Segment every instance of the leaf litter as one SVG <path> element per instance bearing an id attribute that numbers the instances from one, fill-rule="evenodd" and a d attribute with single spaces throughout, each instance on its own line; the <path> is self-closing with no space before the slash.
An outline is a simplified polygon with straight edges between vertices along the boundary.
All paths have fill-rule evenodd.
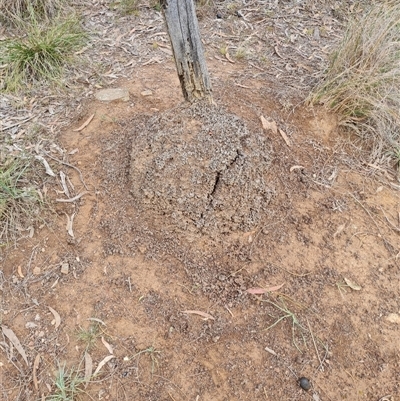
<path id="1" fill-rule="evenodd" d="M 18 338 L 15 334 L 12 329 L 7 328 L 6 326 L 2 325 L 2 329 L 3 333 L 10 341 L 21 355 L 27 365 L 28 367 L 29 365 L 28 360 L 25 351 Z"/>

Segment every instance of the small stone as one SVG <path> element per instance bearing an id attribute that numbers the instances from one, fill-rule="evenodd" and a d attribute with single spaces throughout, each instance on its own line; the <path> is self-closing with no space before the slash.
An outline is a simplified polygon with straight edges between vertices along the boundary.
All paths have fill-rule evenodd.
<path id="1" fill-rule="evenodd" d="M 386 318 L 386 320 L 390 322 L 391 323 L 400 324 L 400 315 L 395 313 L 390 313 Z"/>
<path id="2" fill-rule="evenodd" d="M 65 263 L 62 263 L 61 268 L 61 273 L 66 275 L 67 273 L 68 275 L 69 269 L 69 265 L 66 261 Z"/>
<path id="3" fill-rule="evenodd" d="M 40 267 L 35 267 L 33 270 L 33 274 L 35 275 L 39 275 L 41 272 L 41 271 Z"/>
<path id="4" fill-rule="evenodd" d="M 129 101 L 129 92 L 127 89 L 123 88 L 112 88 L 108 89 L 104 89 L 99 91 L 95 94 L 95 98 L 98 100 L 105 102 L 109 102 L 118 100 L 125 101 Z"/>
<path id="5" fill-rule="evenodd" d="M 218 11 L 216 15 L 217 19 L 222 19 L 223 17 L 221 13 L 219 12 Z"/>
<path id="6" fill-rule="evenodd" d="M 30 329 L 38 327 L 38 325 L 32 322 L 27 322 L 25 326 L 27 329 Z"/>
<path id="7" fill-rule="evenodd" d="M 145 90 L 141 92 L 141 95 L 145 97 L 148 96 L 150 96 L 154 93 L 150 90 Z"/>
<path id="8" fill-rule="evenodd" d="M 306 377 L 301 377 L 298 381 L 301 388 L 306 391 L 310 390 L 311 386 L 309 379 L 305 378 Z"/>

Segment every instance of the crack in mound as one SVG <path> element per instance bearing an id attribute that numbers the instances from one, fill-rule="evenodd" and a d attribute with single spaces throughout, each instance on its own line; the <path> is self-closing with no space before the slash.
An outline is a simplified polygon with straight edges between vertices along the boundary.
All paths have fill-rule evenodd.
<path id="1" fill-rule="evenodd" d="M 149 210 L 161 218 L 159 224 L 175 225 L 183 231 L 200 232 L 213 236 L 217 234 L 238 231 L 249 231 L 257 225 L 266 211 L 273 193 L 264 180 L 271 162 L 271 147 L 262 133 L 249 132 L 244 122 L 239 118 L 215 106 L 198 103 L 190 106 L 184 105 L 137 124 L 134 128 L 130 166 L 131 192 L 140 211 Z"/>

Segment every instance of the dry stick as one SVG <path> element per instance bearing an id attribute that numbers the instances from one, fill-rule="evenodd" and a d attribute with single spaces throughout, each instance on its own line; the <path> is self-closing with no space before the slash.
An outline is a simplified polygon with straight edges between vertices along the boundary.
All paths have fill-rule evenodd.
<path id="1" fill-rule="evenodd" d="M 63 203 L 73 202 L 79 199 L 84 195 L 90 192 L 87 191 L 85 191 L 81 193 L 72 198 L 66 199 L 56 199 L 57 202 L 65 202 Z"/>
<path id="2" fill-rule="evenodd" d="M 7 130 L 23 124 L 33 119 L 36 116 L 32 116 L 24 120 L 9 126 L 1 128 L 0 132 L 3 132 Z"/>
<path id="3" fill-rule="evenodd" d="M 315 341 L 310 325 L 308 318 L 306 316 L 306 319 L 311 336 L 313 343 L 318 359 L 318 360 L 320 364 L 317 369 L 318 370 L 321 366 L 322 368 L 322 362 L 319 355 L 318 349 L 316 345 Z"/>
<path id="4" fill-rule="evenodd" d="M 55 158 L 50 155 L 46 152 L 46 155 L 53 160 L 57 162 L 67 166 L 74 169 L 79 173 L 80 179 L 86 190 L 88 190 L 88 188 L 85 183 L 83 179 L 83 177 L 82 173 L 79 168 L 75 167 L 75 166 L 68 163 Z"/>

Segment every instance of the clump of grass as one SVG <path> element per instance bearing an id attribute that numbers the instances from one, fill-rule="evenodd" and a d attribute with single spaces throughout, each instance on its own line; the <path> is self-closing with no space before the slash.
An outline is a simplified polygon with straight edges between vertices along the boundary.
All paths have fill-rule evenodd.
<path id="1" fill-rule="evenodd" d="M 85 347 L 85 349 L 89 351 L 90 350 L 94 348 L 95 348 L 98 337 L 99 339 L 102 335 L 102 331 L 99 323 L 95 322 L 92 322 L 87 329 L 82 328 L 81 327 L 77 333 L 77 339 L 84 343 Z"/>
<path id="2" fill-rule="evenodd" d="M 139 13 L 138 0 L 120 0 L 118 6 L 119 12 L 123 15 L 138 15 Z"/>
<path id="3" fill-rule="evenodd" d="M 247 55 L 246 49 L 244 48 L 240 47 L 238 48 L 237 49 L 235 55 L 236 59 L 241 60 L 245 59 Z"/>
<path id="4" fill-rule="evenodd" d="M 27 22 L 20 21 L 19 31 L 24 33 L 21 36 L 0 42 L 0 62 L 5 68 L 5 76 L 3 88 L 11 92 L 19 90 L 22 87 L 37 81 L 48 80 L 55 82 L 61 77 L 63 70 L 67 63 L 71 61 L 73 53 L 80 47 L 83 42 L 85 35 L 81 28 L 77 18 L 71 17 L 65 20 L 55 20 L 49 24 L 40 23 L 33 12 Z"/>
<path id="5" fill-rule="evenodd" d="M 321 103 L 337 114 L 341 125 L 350 128 L 366 141 L 372 150 L 372 157 L 377 160 L 399 148 L 400 132 L 400 5 L 396 0 L 371 6 L 368 12 L 360 19 L 351 21 L 342 41 L 333 56 L 321 82 L 316 87 L 309 99 L 312 104 Z"/>
<path id="6" fill-rule="evenodd" d="M 2 161 L 0 157 L 0 246 L 6 244 L 11 240 L 16 240 L 21 234 L 21 230 L 25 229 L 39 219 L 39 212 L 43 202 L 38 192 L 31 183 L 31 168 L 32 160 L 20 158 L 7 158 Z"/>
<path id="7" fill-rule="evenodd" d="M 272 305 L 281 312 L 281 316 L 271 325 L 264 330 L 268 330 L 276 326 L 279 322 L 283 320 L 287 320 L 291 321 L 292 325 L 292 340 L 294 345 L 300 353 L 302 352 L 295 340 L 295 336 L 296 328 L 300 330 L 304 343 L 305 341 L 304 337 L 302 332 L 306 330 L 300 323 L 295 313 L 289 309 L 283 299 L 279 299 L 279 304 L 273 302 L 269 300 L 262 300 Z"/>
<path id="8" fill-rule="evenodd" d="M 29 18 L 33 11 L 39 19 L 49 20 L 60 14 L 60 12 L 67 6 L 67 0 L 0 0 L 0 18 L 6 22 L 12 25 L 18 24 L 22 20 Z"/>
<path id="9" fill-rule="evenodd" d="M 56 388 L 53 394 L 49 395 L 46 399 L 48 401 L 75 401 L 79 395 L 84 392 L 84 386 L 86 383 L 85 379 L 80 375 L 78 371 L 72 368 L 69 371 L 65 366 L 59 366 L 59 367 L 56 373 L 55 384 Z"/>

